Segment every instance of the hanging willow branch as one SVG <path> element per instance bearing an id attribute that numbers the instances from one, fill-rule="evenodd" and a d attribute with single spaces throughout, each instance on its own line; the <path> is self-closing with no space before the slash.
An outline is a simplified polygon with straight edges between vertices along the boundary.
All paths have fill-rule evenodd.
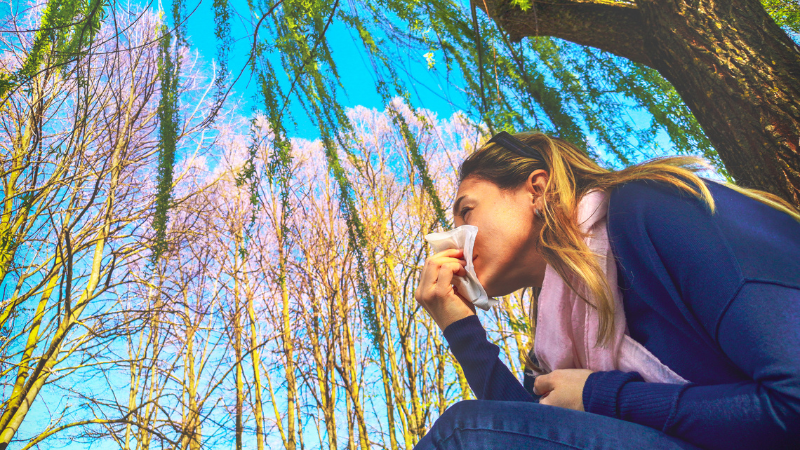
<path id="1" fill-rule="evenodd" d="M 228 79 L 228 53 L 233 44 L 231 37 L 230 14 L 230 8 L 227 0 L 214 0 L 213 5 L 215 28 L 214 34 L 217 40 L 217 62 L 219 66 L 217 72 L 214 82 L 216 88 L 215 97 L 210 120 L 214 119 L 217 113 L 221 108 L 227 96 L 228 91 L 226 87 Z"/>
<path id="2" fill-rule="evenodd" d="M 162 25 L 162 38 L 159 45 L 159 77 L 161 81 L 161 96 L 157 110 L 157 115 L 159 120 L 158 163 L 155 211 L 153 220 L 154 238 L 152 262 L 155 266 L 167 249 L 166 231 L 168 215 L 171 204 L 175 155 L 177 146 L 179 129 L 179 117 L 178 100 L 179 90 L 180 60 L 177 54 L 179 48 L 176 37 L 175 56 L 171 53 L 171 35 L 166 25 Z M 174 23 L 181 23 L 179 15 Z M 176 8 L 173 12 L 181 10 Z"/>
<path id="3" fill-rule="evenodd" d="M 410 99 L 402 92 L 401 83 L 388 57 L 378 47 L 367 30 L 360 18 L 352 16 L 347 18 L 351 26 L 358 30 L 364 47 L 367 51 L 374 70 L 378 78 L 376 89 L 387 109 L 394 124 L 399 127 L 414 166 L 418 170 L 424 189 L 431 201 L 438 222 L 442 229 L 449 229 L 451 225 L 429 173 L 426 161 L 419 152 L 419 146 L 416 138 L 411 132 L 404 116 L 393 106 L 389 92 L 389 84 L 393 87 L 398 95 L 402 96 L 412 112 L 414 112 Z M 388 76 L 390 82 L 386 81 L 383 75 L 384 71 Z M 427 124 L 423 117 L 418 117 L 421 123 Z M 382 64 L 379 68 L 377 60 Z"/>
<path id="4" fill-rule="evenodd" d="M 22 66 L 18 71 L 10 73 L 0 73 L 0 106 L 6 101 L 12 90 L 25 83 L 41 71 L 53 68 L 61 68 L 63 74 L 67 71 L 71 62 L 77 61 L 89 51 L 100 29 L 101 23 L 105 15 L 105 2 L 101 0 L 49 0 L 43 11 L 40 25 L 35 35 L 33 45 Z M 51 59 L 46 61 L 48 53 Z"/>

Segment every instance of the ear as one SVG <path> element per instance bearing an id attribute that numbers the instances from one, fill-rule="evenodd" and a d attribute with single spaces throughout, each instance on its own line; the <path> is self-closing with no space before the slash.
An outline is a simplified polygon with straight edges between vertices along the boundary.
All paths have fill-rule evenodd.
<path id="1" fill-rule="evenodd" d="M 549 180 L 549 174 L 544 169 L 539 169 L 532 172 L 528 177 L 525 184 L 526 188 L 533 198 L 532 199 L 534 203 L 537 207 L 542 207 L 542 196 Z"/>

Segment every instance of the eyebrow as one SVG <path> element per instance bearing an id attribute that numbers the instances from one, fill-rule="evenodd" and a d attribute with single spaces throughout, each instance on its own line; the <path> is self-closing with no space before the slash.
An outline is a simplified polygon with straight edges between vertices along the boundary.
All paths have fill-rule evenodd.
<path id="1" fill-rule="evenodd" d="M 466 195 L 463 195 L 456 200 L 453 206 L 453 215 L 456 216 L 459 208 L 460 203 L 465 199 L 469 197 L 465 194 Z"/>

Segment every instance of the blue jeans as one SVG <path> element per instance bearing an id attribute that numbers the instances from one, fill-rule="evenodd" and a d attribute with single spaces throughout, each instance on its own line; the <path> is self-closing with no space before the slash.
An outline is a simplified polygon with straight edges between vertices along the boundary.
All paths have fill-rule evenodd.
<path id="1" fill-rule="evenodd" d="M 697 449 L 691 445 L 649 427 L 601 415 L 534 403 L 485 400 L 467 400 L 451 405 L 413 449 L 418 450 L 447 450 L 454 449 L 470 450 L 564 449 L 611 449 L 615 450 L 668 449 Z"/>

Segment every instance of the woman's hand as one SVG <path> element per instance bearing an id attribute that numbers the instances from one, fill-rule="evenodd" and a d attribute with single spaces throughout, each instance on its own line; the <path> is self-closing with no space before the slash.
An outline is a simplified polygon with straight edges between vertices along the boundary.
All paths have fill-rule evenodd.
<path id="1" fill-rule="evenodd" d="M 582 399 L 583 390 L 588 377 L 593 371 L 586 369 L 561 369 L 552 371 L 549 374 L 537 376 L 534 382 L 534 393 L 542 396 L 538 402 L 541 404 L 556 406 L 581 411 L 585 411 Z"/>
<path id="2" fill-rule="evenodd" d="M 466 276 L 466 262 L 463 258 L 463 250 L 451 249 L 436 254 L 427 259 L 422 271 L 419 284 L 415 293 L 415 299 L 421 304 L 437 323 L 439 327 L 443 330 L 450 324 L 465 317 L 475 314 L 475 306 L 459 294 L 452 284 L 453 276 Z"/>

